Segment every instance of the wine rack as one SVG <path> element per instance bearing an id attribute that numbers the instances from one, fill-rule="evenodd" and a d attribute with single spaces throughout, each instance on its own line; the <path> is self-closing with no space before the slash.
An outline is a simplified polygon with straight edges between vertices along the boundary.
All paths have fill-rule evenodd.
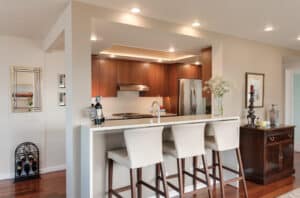
<path id="1" fill-rule="evenodd" d="M 39 172 L 39 150 L 37 146 L 33 143 L 29 142 L 24 142 L 17 147 L 15 151 L 15 182 L 22 181 L 30 179 L 38 178 L 40 177 Z"/>

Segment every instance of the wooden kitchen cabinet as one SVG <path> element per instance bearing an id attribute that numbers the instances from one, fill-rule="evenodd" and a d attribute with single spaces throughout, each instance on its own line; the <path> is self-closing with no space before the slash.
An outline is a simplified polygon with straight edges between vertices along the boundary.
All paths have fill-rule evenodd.
<path id="1" fill-rule="evenodd" d="M 246 179 L 260 184 L 267 184 L 285 177 L 291 176 L 294 172 L 294 126 L 287 126 L 281 125 L 283 126 L 265 129 L 259 128 L 240 127 L 240 145 Z"/>
<path id="2" fill-rule="evenodd" d="M 107 59 L 100 59 L 96 56 L 92 56 L 92 95 L 93 97 L 97 96 L 110 97 L 116 97 L 117 95 L 117 65 Z"/>

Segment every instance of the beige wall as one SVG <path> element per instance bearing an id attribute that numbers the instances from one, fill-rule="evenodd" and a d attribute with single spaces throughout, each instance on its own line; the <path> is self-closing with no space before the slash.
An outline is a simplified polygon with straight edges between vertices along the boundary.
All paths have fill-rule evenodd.
<path id="1" fill-rule="evenodd" d="M 255 109 L 257 116 L 262 119 L 266 119 L 266 112 L 271 104 L 278 104 L 280 111 L 280 118 L 283 123 L 284 115 L 284 75 L 283 56 L 293 55 L 295 52 L 289 50 L 260 43 L 253 41 L 230 37 L 222 37 L 223 55 L 222 61 L 223 75 L 225 79 L 230 81 L 233 85 L 231 92 L 224 97 L 224 107 L 225 114 L 229 114 L 240 115 L 243 122 L 246 122 L 245 117 L 247 115 L 247 111 L 245 107 L 245 72 L 265 73 L 265 91 L 264 108 L 259 108 Z"/>
<path id="2" fill-rule="evenodd" d="M 0 106 L 0 124 L 1 128 L 0 137 L 0 150 L 1 154 L 0 169 L 0 179 L 6 179 L 14 177 L 14 150 L 18 144 L 28 141 L 36 143 L 40 150 L 41 172 L 46 172 L 65 169 L 65 157 L 64 152 L 65 148 L 64 135 L 65 116 L 64 109 L 57 106 L 57 72 L 64 72 L 64 54 L 61 52 L 46 55 L 36 42 L 26 38 L 7 36 L 0 36 L 0 77 L 1 81 L 0 86 L 1 99 Z M 11 113 L 10 86 L 10 66 L 42 67 L 42 112 L 15 113 Z"/>

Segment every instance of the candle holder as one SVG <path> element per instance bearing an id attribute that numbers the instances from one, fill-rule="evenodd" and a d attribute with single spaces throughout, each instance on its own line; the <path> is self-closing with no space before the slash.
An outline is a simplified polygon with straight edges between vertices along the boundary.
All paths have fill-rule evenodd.
<path id="1" fill-rule="evenodd" d="M 255 117 L 254 104 L 254 96 L 255 90 L 254 92 L 254 87 L 255 86 L 251 85 L 250 90 L 250 95 L 249 104 L 248 108 L 249 108 L 247 117 L 248 123 L 248 127 L 254 128 L 256 127 L 255 123 L 256 115 Z"/>

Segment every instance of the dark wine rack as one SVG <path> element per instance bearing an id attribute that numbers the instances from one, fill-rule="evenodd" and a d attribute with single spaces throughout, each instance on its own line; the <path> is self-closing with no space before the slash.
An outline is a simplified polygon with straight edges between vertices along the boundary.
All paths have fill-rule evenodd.
<path id="1" fill-rule="evenodd" d="M 17 147 L 15 151 L 15 182 L 22 181 L 30 179 L 38 178 L 40 177 L 39 172 L 39 150 L 37 146 L 33 143 L 29 142 L 24 142 Z"/>

